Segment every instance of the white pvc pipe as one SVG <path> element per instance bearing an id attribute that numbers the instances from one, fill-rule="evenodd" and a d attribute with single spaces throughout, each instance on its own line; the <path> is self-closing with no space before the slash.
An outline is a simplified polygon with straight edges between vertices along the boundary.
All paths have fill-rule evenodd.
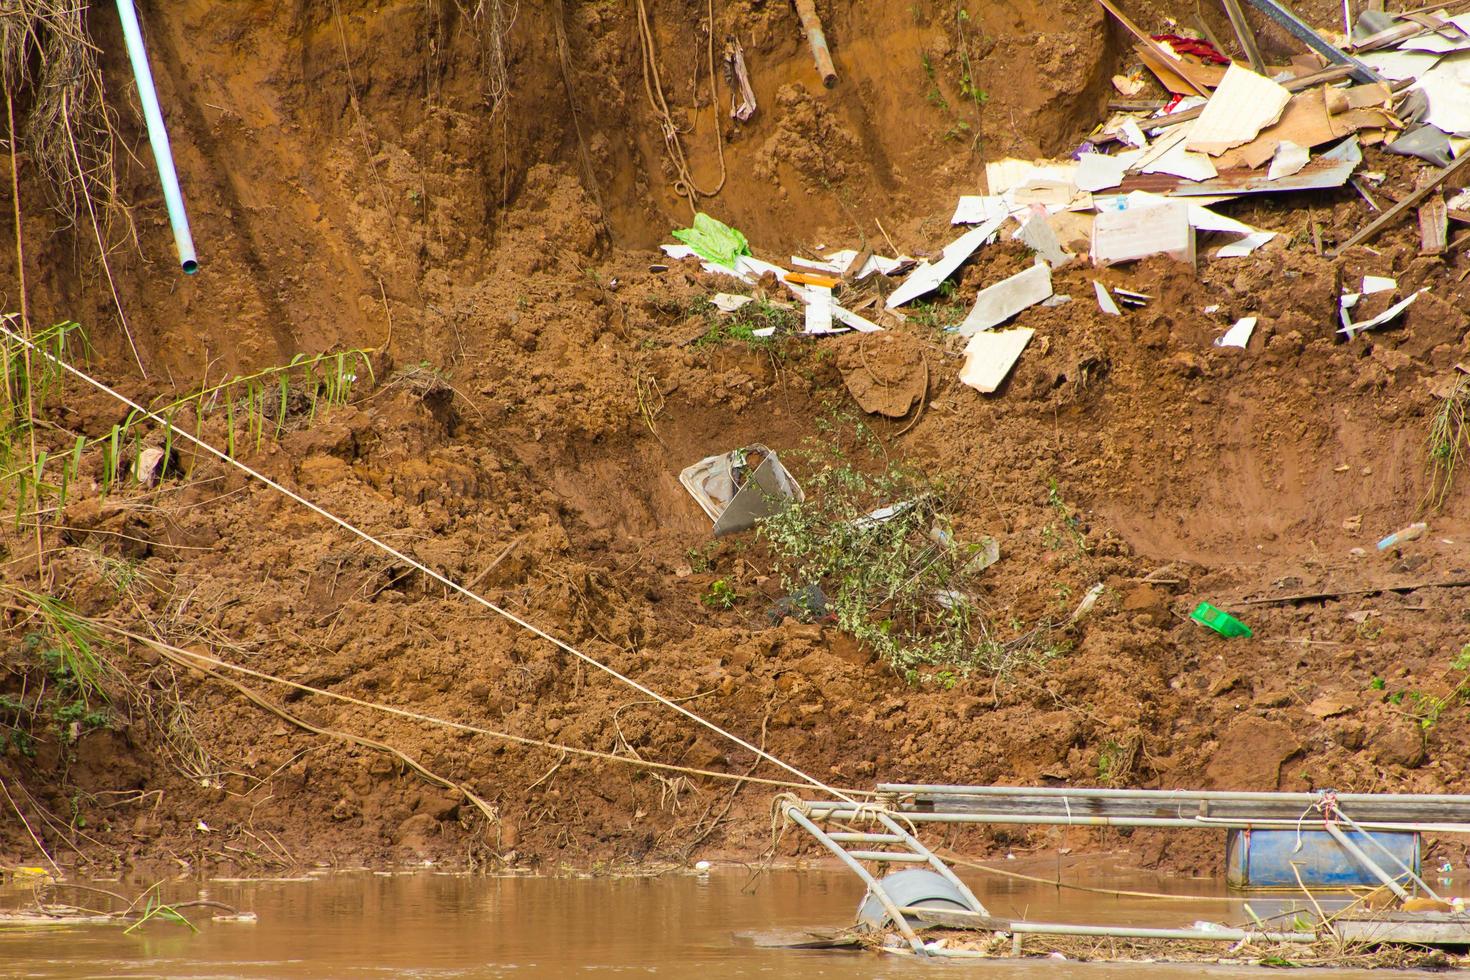
<path id="1" fill-rule="evenodd" d="M 152 150 L 158 171 L 182 270 L 187 274 L 196 273 L 198 265 L 191 233 L 168 136 L 159 104 L 133 0 L 117 0 L 117 8 L 143 111 Z"/>

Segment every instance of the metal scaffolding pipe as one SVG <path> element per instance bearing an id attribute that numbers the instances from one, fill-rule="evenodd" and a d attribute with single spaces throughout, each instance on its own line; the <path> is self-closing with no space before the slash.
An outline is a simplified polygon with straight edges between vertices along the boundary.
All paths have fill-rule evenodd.
<path id="1" fill-rule="evenodd" d="M 1316 932 L 1264 932 L 1222 928 L 1218 930 L 1154 928 L 1123 926 L 1074 925 L 1070 924 L 1031 922 L 1013 922 L 1010 929 L 1013 934 L 1057 935 L 1176 940 L 1210 940 L 1234 942 L 1247 941 L 1312 943 L 1318 939 Z"/>
<path id="2" fill-rule="evenodd" d="M 1428 883 L 1394 853 L 1349 816 L 1339 810 L 1336 816 L 1363 837 L 1407 875 L 1430 897 L 1437 901 L 1443 901 L 1440 895 L 1434 891 Z"/>
<path id="3" fill-rule="evenodd" d="M 198 267 L 192 236 L 167 132 L 159 104 L 137 14 L 132 0 L 117 0 L 116 4 L 142 107 L 151 147 L 157 168 L 182 270 L 185 274 L 194 274 Z"/>
<path id="4" fill-rule="evenodd" d="M 1324 823 L 1325 831 L 1335 839 L 1342 848 L 1355 858 L 1399 898 L 1406 899 L 1410 897 L 1408 892 L 1380 866 L 1375 862 L 1333 822 L 1328 821 Z"/>
<path id="5" fill-rule="evenodd" d="M 895 815 L 907 822 L 920 823 L 1057 825 L 1062 826 L 1158 827 L 1207 830 L 1212 829 L 1295 829 L 1300 823 L 1295 820 L 1260 820 L 1202 817 L 1112 817 L 1085 815 L 1065 815 L 1001 814 L 898 811 Z M 1367 822 L 1359 825 L 1373 831 L 1459 834 L 1470 834 L 1470 824 L 1396 823 Z M 857 808 L 845 803 L 809 803 L 804 804 L 814 817 L 821 819 L 858 820 L 877 818 L 871 807 Z"/>
<path id="6" fill-rule="evenodd" d="M 1282 802 L 1312 805 L 1324 798 L 1322 793 L 1113 789 L 947 785 L 939 784 L 879 784 L 876 788 L 877 794 L 912 795 L 1007 796 L 1159 800 L 1166 799 L 1256 802 Z M 1381 801 L 1426 804 L 1450 803 L 1457 804 L 1470 804 L 1470 795 L 1430 794 L 1337 794 L 1336 800 L 1343 805 Z"/>

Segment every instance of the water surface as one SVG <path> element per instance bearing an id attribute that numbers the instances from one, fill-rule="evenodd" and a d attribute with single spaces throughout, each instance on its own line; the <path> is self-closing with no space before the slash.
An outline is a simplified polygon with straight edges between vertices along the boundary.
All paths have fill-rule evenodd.
<path id="1" fill-rule="evenodd" d="M 634 878 L 473 877 L 420 873 L 410 875 L 338 874 L 302 881 L 171 883 L 171 900 L 207 897 L 256 914 L 255 923 L 209 921 L 202 910 L 191 910 L 198 934 L 178 925 L 151 924 L 127 936 L 119 926 L 83 925 L 0 929 L 0 975 L 30 978 L 151 977 L 188 978 L 473 978 L 650 977 L 699 979 L 767 977 L 859 980 L 1042 977 L 1199 976 L 1201 966 L 1076 963 L 1041 960 L 932 963 L 873 953 L 795 951 L 757 947 L 751 935 L 850 924 L 863 889 L 854 876 L 838 871 L 782 871 L 766 874 L 751 887 L 745 871 L 720 869 L 711 874 Z M 997 915 L 1061 921 L 1186 927 L 1198 918 L 1237 923 L 1245 918 L 1238 902 L 1178 902 L 1106 897 L 983 876 L 971 881 L 983 902 Z M 1223 895 L 1222 886 L 1208 881 L 1100 877 L 1088 879 L 1094 885 L 1197 895 Z M 1269 976 L 1261 970 L 1233 967 L 1210 968 L 1216 976 Z M 1313 971 L 1312 978 L 1370 975 Z"/>

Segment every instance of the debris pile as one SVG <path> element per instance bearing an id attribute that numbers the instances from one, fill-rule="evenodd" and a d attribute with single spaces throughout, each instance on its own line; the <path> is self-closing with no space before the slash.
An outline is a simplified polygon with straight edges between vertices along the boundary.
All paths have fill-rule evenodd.
<path id="1" fill-rule="evenodd" d="M 868 249 L 818 250 L 817 257 L 792 256 L 793 271 L 751 255 L 742 235 L 704 215 L 675 236 L 686 244 L 663 247 L 672 258 L 699 257 L 706 272 L 728 274 L 766 294 L 787 291 L 804 306 L 806 334 L 877 331 L 904 322 L 905 309 L 938 291 L 953 296 L 953 277 L 977 250 L 1004 237 L 1032 250 L 1036 265 L 979 288 L 963 321 L 940 325 L 964 340 L 958 379 L 985 395 L 998 392 L 1035 334 L 1034 326 L 1002 327 L 1034 306 L 1071 302 L 1053 291 L 1053 273 L 1072 266 L 1105 269 L 1160 255 L 1196 269 L 1200 262 L 1249 258 L 1281 236 L 1213 210 L 1237 198 L 1353 187 L 1374 212 L 1382 209 L 1366 185 L 1385 182 L 1386 173 L 1360 173 L 1365 146 L 1423 159 L 1439 168 L 1422 173 L 1413 189 L 1331 253 L 1314 225 L 1314 244 L 1320 254 L 1336 254 L 1366 241 L 1417 205 L 1423 254 L 1441 255 L 1462 243 L 1449 243 L 1448 221 L 1470 221 L 1470 191 L 1446 200 L 1443 188 L 1467 157 L 1455 157 L 1470 141 L 1470 13 L 1450 14 L 1455 2 L 1401 15 L 1365 9 L 1348 36 L 1328 36 L 1304 24 L 1274 0 L 1247 0 L 1301 41 L 1306 50 L 1278 64 L 1266 64 L 1238 0 L 1224 3 L 1249 64 L 1230 60 L 1213 39 L 1144 33 L 1112 0 L 1097 0 L 1136 38 L 1137 68 L 1112 80 L 1121 95 L 1135 101 L 1148 87 L 1149 74 L 1169 96 L 1160 102 L 1112 102 L 1112 114 L 1065 160 L 991 160 L 985 167 L 986 193 L 961 196 L 950 222 L 964 231 L 932 254 L 882 256 Z M 1426 289 L 1401 296 L 1394 278 L 1368 274 L 1359 290 L 1340 297 L 1341 340 L 1393 323 Z M 1098 308 L 1118 317 L 1150 300 L 1149 294 L 1121 289 L 1090 277 Z M 1214 345 L 1248 349 L 1258 318 L 1238 317 Z M 722 310 L 749 299 L 723 294 L 716 299 Z"/>

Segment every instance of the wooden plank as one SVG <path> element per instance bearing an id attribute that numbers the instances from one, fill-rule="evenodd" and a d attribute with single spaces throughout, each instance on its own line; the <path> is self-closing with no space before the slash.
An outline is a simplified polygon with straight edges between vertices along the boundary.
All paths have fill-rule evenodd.
<path id="1" fill-rule="evenodd" d="M 1466 154 L 1439 171 L 1419 188 L 1407 196 L 1353 236 L 1333 253 L 1334 257 L 1352 247 L 1370 240 L 1385 227 L 1399 219 L 1408 208 L 1416 205 L 1460 170 L 1470 164 L 1470 154 Z"/>
<path id="2" fill-rule="evenodd" d="M 1209 87 L 1192 68 L 1173 58 L 1148 34 L 1140 28 L 1111 0 L 1096 0 L 1096 2 L 1110 13 L 1153 54 L 1183 78 L 1199 95 L 1209 97 Z"/>
<path id="3" fill-rule="evenodd" d="M 1417 211 L 1420 231 L 1420 254 L 1434 256 L 1443 255 L 1448 245 L 1448 210 L 1444 196 L 1440 191 L 1436 190 L 1427 196 Z"/>
<path id="4" fill-rule="evenodd" d="M 1240 43 L 1247 56 L 1253 70 L 1259 74 L 1266 75 L 1267 71 L 1265 63 L 1258 46 L 1255 35 L 1247 20 L 1238 0 L 1223 0 L 1230 21 Z"/>

